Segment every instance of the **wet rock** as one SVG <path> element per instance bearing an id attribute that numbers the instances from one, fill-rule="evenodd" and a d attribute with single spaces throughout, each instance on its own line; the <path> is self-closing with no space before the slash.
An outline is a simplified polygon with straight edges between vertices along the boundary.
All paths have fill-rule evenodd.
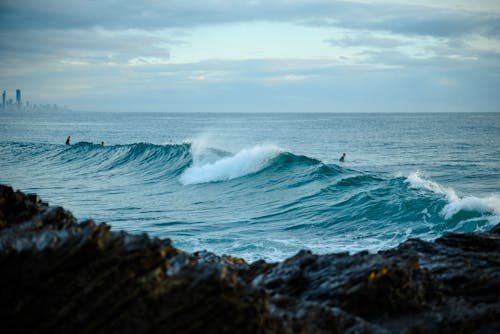
<path id="1" fill-rule="evenodd" d="M 280 263 L 267 263 L 261 260 L 250 264 L 229 255 L 220 256 L 206 251 L 188 253 L 175 248 L 169 240 L 112 231 L 108 225 L 87 221 L 80 223 L 66 210 L 46 205 L 34 194 L 27 195 L 0 184 L 0 319 L 3 333 L 59 333 L 78 332 L 165 333 L 326 333 L 461 332 L 500 333 L 500 224 L 488 233 L 447 234 L 433 242 L 411 239 L 396 248 L 374 254 L 363 252 L 350 255 L 346 253 L 318 255 L 305 250 Z"/>

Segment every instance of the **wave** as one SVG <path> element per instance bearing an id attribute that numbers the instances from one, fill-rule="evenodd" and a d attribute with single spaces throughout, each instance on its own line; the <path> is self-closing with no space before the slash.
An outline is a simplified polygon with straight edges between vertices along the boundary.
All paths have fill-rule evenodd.
<path id="1" fill-rule="evenodd" d="M 166 169 L 170 170 L 185 167 L 189 162 L 189 144 L 167 145 L 158 145 L 146 143 L 139 143 L 123 145 L 109 146 L 105 146 L 89 143 L 80 142 L 69 147 L 61 151 L 58 155 L 63 162 L 73 162 L 77 165 L 79 164 L 95 172 L 109 171 L 126 168 L 132 170 L 154 172 L 161 172 Z"/>
<path id="2" fill-rule="evenodd" d="M 223 157 L 213 162 L 204 163 L 200 158 L 194 157 L 193 160 L 198 161 L 184 171 L 179 180 L 185 185 L 230 180 L 258 172 L 268 166 L 270 163 L 281 151 L 277 146 L 256 146 L 249 149 L 244 149 L 232 156 Z"/>
<path id="3" fill-rule="evenodd" d="M 446 219 L 450 219 L 459 213 L 464 211 L 473 212 L 477 212 L 483 214 L 489 214 L 500 215 L 500 196 L 494 195 L 482 198 L 473 196 L 460 197 L 453 188 L 444 186 L 436 182 L 423 178 L 419 172 L 414 172 L 407 177 L 407 181 L 412 188 L 420 189 L 424 189 L 440 195 L 444 195 L 448 203 L 443 208 L 440 213 Z"/>
<path id="4" fill-rule="evenodd" d="M 156 222 L 146 228 L 161 229 L 162 233 L 172 232 L 181 237 L 190 233 L 191 229 L 216 230 L 222 225 L 236 222 L 243 231 L 249 226 L 260 226 L 259 231 L 304 233 L 341 243 L 345 247 L 350 247 L 348 241 L 353 236 L 360 242 L 359 250 L 367 246 L 367 240 L 374 240 L 390 247 L 408 236 L 427 238 L 436 237 L 445 231 L 466 231 L 483 230 L 500 218 L 500 196 L 494 195 L 485 197 L 465 196 L 449 187 L 424 177 L 417 172 L 397 177 L 351 169 L 344 165 L 328 164 L 307 155 L 298 155 L 274 145 L 258 145 L 231 152 L 198 142 L 159 145 L 144 143 L 105 146 L 82 142 L 69 146 L 63 145 L 15 143 L 1 144 L 0 149 L 3 159 L 0 168 L 8 171 L 0 175 L 0 182 L 18 182 L 23 187 L 33 186 L 39 192 L 51 192 L 57 195 L 69 188 L 60 198 L 69 199 L 91 213 L 96 206 L 108 212 L 108 217 L 101 212 L 102 218 L 135 229 L 140 220 Z M 132 198 L 135 209 L 115 210 Z M 186 229 L 170 222 L 185 222 Z M 347 236 L 345 243 L 341 236 Z M 23 171 L 15 166 L 23 166 Z"/>
<path id="5" fill-rule="evenodd" d="M 286 175 L 288 180 L 294 179 L 297 175 L 297 170 L 291 170 L 295 167 L 314 167 L 314 173 L 306 176 L 311 178 L 336 174 L 339 172 L 339 168 L 327 166 L 320 161 L 303 155 L 296 155 L 274 145 L 258 145 L 248 148 L 243 149 L 234 154 L 226 151 L 208 147 L 202 147 L 199 145 L 191 145 L 192 164 L 182 173 L 180 179 L 181 183 L 185 185 L 227 181 L 246 176 L 263 172 Z M 303 180 L 301 181 L 308 182 L 313 180 Z"/>

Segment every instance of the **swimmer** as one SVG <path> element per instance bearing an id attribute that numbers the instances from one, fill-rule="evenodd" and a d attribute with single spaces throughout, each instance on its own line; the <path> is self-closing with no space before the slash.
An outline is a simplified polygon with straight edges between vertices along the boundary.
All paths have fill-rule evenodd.
<path id="1" fill-rule="evenodd" d="M 341 162 L 344 162 L 345 160 L 346 153 L 343 153 L 344 154 L 340 157 L 339 161 Z"/>

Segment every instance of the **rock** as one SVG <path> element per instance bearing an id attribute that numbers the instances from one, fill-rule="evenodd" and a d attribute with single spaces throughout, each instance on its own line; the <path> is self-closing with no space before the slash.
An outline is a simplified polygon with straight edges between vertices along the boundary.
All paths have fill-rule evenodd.
<path id="1" fill-rule="evenodd" d="M 303 251 L 280 263 L 267 263 L 261 260 L 250 264 L 239 258 L 202 251 L 190 254 L 175 248 L 169 240 L 112 231 L 108 225 L 87 221 L 80 223 L 65 209 L 49 206 L 33 194 L 27 195 L 0 184 L 0 318 L 3 331 L 10 333 L 65 333 L 70 332 L 171 333 L 318 333 L 467 332 L 500 333 L 500 223 L 490 232 L 462 234 L 449 233 L 431 243 L 412 238 L 396 248 L 374 254 L 363 252 L 351 255 L 344 253 L 321 255 Z"/>
<path id="2" fill-rule="evenodd" d="M 499 234 L 500 234 L 500 223 L 496 225 L 490 230 L 490 233 Z"/>

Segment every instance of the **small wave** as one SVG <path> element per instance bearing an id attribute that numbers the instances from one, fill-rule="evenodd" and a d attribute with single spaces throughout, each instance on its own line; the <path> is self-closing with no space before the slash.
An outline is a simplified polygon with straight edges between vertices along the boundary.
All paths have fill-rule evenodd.
<path id="1" fill-rule="evenodd" d="M 225 181 L 233 179 L 257 172 L 268 166 L 272 159 L 279 155 L 281 151 L 278 147 L 270 145 L 268 146 L 258 146 L 248 149 L 244 149 L 232 156 L 223 157 L 213 162 L 203 163 L 198 160 L 194 151 L 193 158 L 194 164 L 183 172 L 180 178 L 181 183 L 186 185 L 191 184 L 207 183 L 212 182 Z"/>
<path id="2" fill-rule="evenodd" d="M 73 178 L 75 174 L 84 175 L 90 177 L 98 177 L 119 175 L 138 176 L 143 180 L 161 180 L 176 178 L 191 163 L 190 148 L 190 143 L 161 145 L 146 143 L 137 143 L 117 145 L 104 145 L 85 142 L 78 142 L 71 145 L 62 145 L 39 143 L 28 144 L 20 143 L 13 143 L 6 145 L 0 149 L 0 155 L 5 147 L 6 152 L 5 156 L 14 163 L 20 163 L 24 161 L 35 162 L 41 169 L 53 171 L 63 177 L 69 175 Z"/>
<path id="3" fill-rule="evenodd" d="M 453 202 L 459 200 L 459 197 L 453 189 L 448 187 L 443 186 L 433 181 L 425 179 L 421 177 L 419 172 L 415 172 L 410 174 L 407 178 L 407 180 L 410 184 L 411 188 L 420 189 L 425 189 L 437 194 L 445 195 L 448 201 Z"/>
<path id="4" fill-rule="evenodd" d="M 485 198 L 480 198 L 472 196 L 459 199 L 448 204 L 443 208 L 442 213 L 445 219 L 449 219 L 461 211 L 476 211 L 485 214 L 491 214 L 500 215 L 500 196 L 493 195 Z"/>
<path id="5" fill-rule="evenodd" d="M 448 202 L 441 211 L 441 215 L 448 220 L 452 218 L 461 211 L 475 211 L 484 214 L 491 214 L 500 215 L 500 196 L 496 195 L 481 198 L 473 196 L 460 197 L 453 188 L 444 186 L 436 182 L 424 178 L 420 176 L 419 172 L 416 172 L 409 175 L 406 180 L 410 185 L 411 188 L 421 189 L 425 189 L 437 194 L 444 195 Z"/>
<path id="6" fill-rule="evenodd" d="M 340 187 L 349 187 L 353 186 L 358 187 L 363 187 L 374 182 L 379 182 L 384 180 L 378 177 L 366 174 L 362 174 L 360 175 L 349 175 L 339 180 L 336 185 Z"/>

